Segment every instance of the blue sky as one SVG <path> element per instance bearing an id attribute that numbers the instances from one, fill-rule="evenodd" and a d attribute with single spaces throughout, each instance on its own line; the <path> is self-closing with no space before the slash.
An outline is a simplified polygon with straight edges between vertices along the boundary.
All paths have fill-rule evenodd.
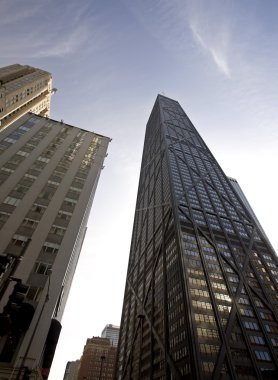
<path id="1" fill-rule="evenodd" d="M 88 227 L 88 232 L 63 322 L 63 330 L 49 380 L 62 378 L 66 361 L 79 358 L 87 337 L 98 336 L 106 323 L 119 324 L 133 219 L 145 127 L 149 115 L 157 94 L 162 93 L 179 101 L 226 173 L 238 180 L 275 248 L 278 249 L 277 222 L 274 215 L 278 213 L 277 201 L 278 121 L 278 33 L 277 20 L 278 4 L 276 0 L 170 0 L 40 0 L 0 0 L 1 21 L 0 30 L 0 66 L 16 63 L 28 64 L 45 69 L 53 74 L 54 86 L 59 89 L 52 101 L 51 117 L 85 129 L 89 129 L 113 138 L 98 187 Z M 89 286 L 90 293 L 80 297 Z M 79 328 L 73 331 L 72 326 L 77 323 Z"/>

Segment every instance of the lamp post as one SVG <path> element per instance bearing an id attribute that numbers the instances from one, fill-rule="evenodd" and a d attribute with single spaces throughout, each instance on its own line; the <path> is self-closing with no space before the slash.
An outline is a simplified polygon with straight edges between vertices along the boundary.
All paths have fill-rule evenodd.
<path id="1" fill-rule="evenodd" d="M 99 376 L 99 380 L 103 379 L 102 378 L 102 374 L 103 364 L 104 359 L 105 361 L 105 356 L 103 355 L 101 355 L 100 360 L 101 358 L 100 372 Z"/>

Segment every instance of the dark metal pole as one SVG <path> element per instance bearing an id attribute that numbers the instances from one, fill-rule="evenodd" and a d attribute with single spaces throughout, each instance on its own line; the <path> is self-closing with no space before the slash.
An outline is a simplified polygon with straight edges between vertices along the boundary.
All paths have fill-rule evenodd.
<path id="1" fill-rule="evenodd" d="M 100 360 L 101 358 L 100 372 L 99 376 L 99 380 L 103 379 L 102 378 L 102 374 L 103 364 L 104 359 L 105 361 L 105 356 L 103 355 L 101 355 Z"/>

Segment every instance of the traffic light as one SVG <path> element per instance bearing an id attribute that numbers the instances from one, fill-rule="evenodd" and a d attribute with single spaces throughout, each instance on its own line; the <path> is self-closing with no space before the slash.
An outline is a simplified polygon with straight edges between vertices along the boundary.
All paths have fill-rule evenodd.
<path id="1" fill-rule="evenodd" d="M 6 272 L 7 268 L 10 263 L 12 259 L 11 256 L 7 255 L 0 255 L 0 277 L 1 279 L 1 275 Z"/>
<path id="2" fill-rule="evenodd" d="M 4 308 L 4 313 L 6 314 L 10 314 L 12 318 L 14 314 L 19 310 L 23 303 L 26 294 L 28 290 L 28 286 L 27 286 L 23 284 L 19 280 L 14 286 L 14 287 L 13 291 L 9 297 L 9 300 L 7 304 Z"/>
<path id="3" fill-rule="evenodd" d="M 8 315 L 4 315 L 3 313 L 0 313 L 0 337 L 3 336 L 4 336 L 10 331 L 11 323 L 10 319 Z"/>
<path id="4" fill-rule="evenodd" d="M 23 380 L 29 380 L 30 378 L 31 373 L 32 375 L 32 369 L 31 371 L 28 367 L 24 367 L 24 373 L 22 379 Z"/>
<path id="5" fill-rule="evenodd" d="M 33 317 L 35 309 L 31 304 L 24 302 L 25 296 L 28 290 L 28 286 L 21 283 L 19 280 L 14 286 L 13 291 L 9 297 L 9 301 L 3 310 L 3 317 L 9 317 L 10 325 L 10 329 L 18 331 L 26 331 L 29 327 Z M 2 330 L 5 331 L 5 329 Z"/>

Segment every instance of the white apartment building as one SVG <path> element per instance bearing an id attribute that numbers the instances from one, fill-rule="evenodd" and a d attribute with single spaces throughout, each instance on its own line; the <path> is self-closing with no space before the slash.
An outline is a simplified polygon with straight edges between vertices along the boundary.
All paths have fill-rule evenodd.
<path id="1" fill-rule="evenodd" d="M 30 379 L 47 379 L 61 328 L 60 323 L 86 231 L 86 225 L 110 139 L 101 135 L 36 115 L 28 113 L 0 133 L 0 315 L 0 379 L 21 379 L 24 371 L 30 372 Z"/>

